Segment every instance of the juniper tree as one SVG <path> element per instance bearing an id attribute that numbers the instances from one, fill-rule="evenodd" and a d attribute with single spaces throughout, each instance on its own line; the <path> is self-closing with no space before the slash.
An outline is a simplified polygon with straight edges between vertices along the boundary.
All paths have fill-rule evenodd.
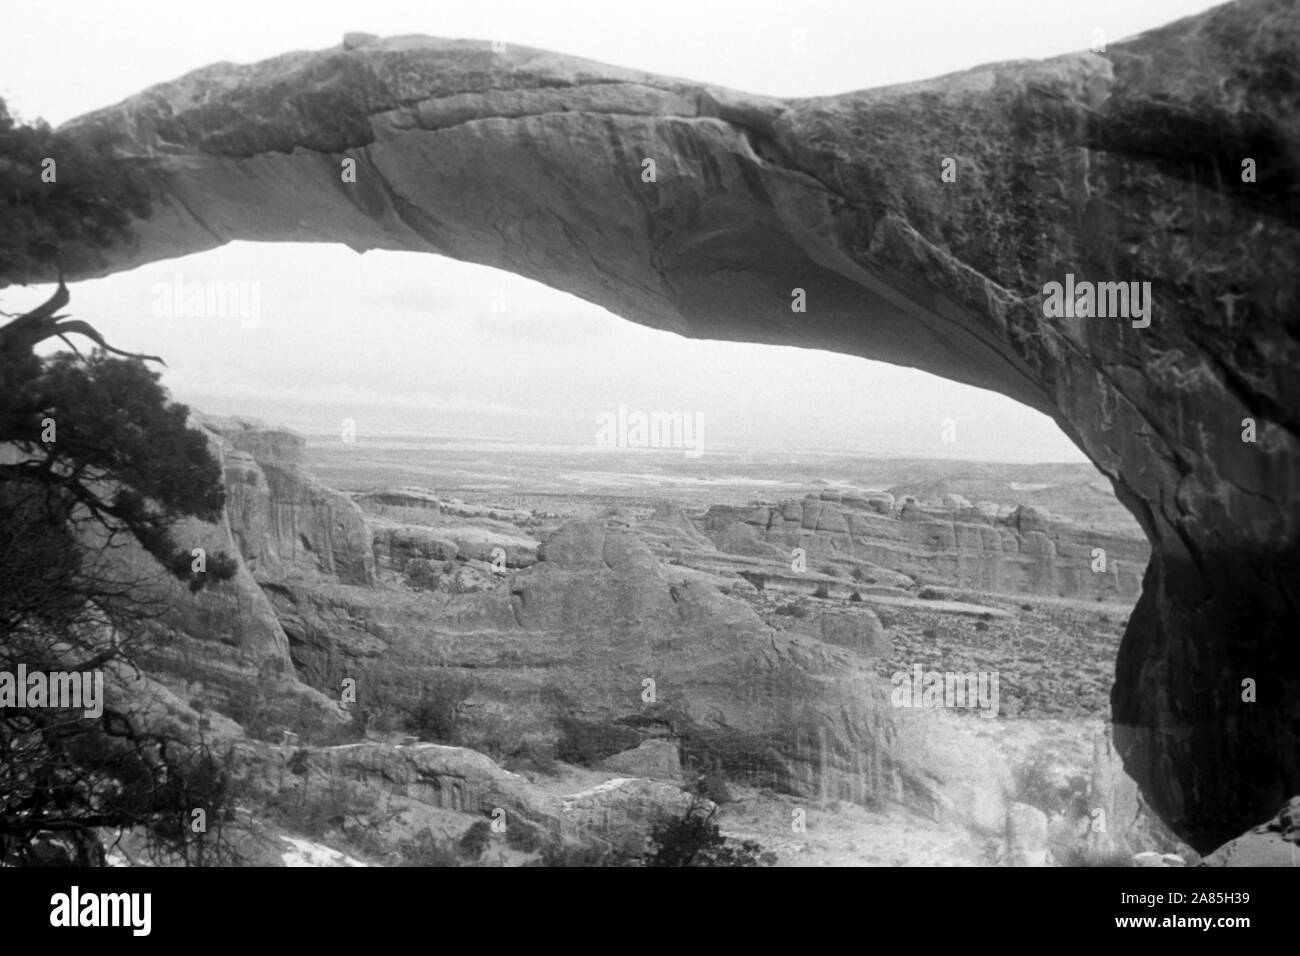
<path id="1" fill-rule="evenodd" d="M 236 564 L 223 552 L 209 557 L 204 574 L 195 572 L 188 552 L 172 536 L 181 518 L 219 519 L 225 501 L 220 472 L 202 433 L 189 427 L 186 407 L 172 402 L 143 359 L 111 348 L 91 325 L 57 314 L 70 297 L 63 280 L 47 303 L 0 326 L 0 670 L 89 672 L 133 667 L 139 651 L 160 639 L 164 601 L 154 583 L 170 575 L 198 590 L 231 577 Z M 219 828 L 230 770 L 203 740 L 148 720 L 136 702 L 120 699 L 106 703 L 97 719 L 67 708 L 0 706 L 0 863 L 71 862 L 96 865 L 105 861 L 105 832 L 126 829 L 143 833 L 149 846 L 191 863 L 211 859 L 206 827 L 196 828 L 194 810 L 203 810 Z M 40 358 L 35 347 L 56 336 L 70 345 L 77 334 L 101 346 L 86 357 L 75 351 Z M 157 561 L 153 568 L 122 560 L 122 549 L 138 546 Z"/>

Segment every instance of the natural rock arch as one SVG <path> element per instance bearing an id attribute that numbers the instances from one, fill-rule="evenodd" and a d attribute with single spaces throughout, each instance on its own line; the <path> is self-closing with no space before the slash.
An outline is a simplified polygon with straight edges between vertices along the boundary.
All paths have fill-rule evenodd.
<path id="1" fill-rule="evenodd" d="M 1096 53 L 990 66 L 921 83 L 823 98 L 774 100 L 531 50 L 416 37 L 377 40 L 362 36 L 331 50 L 291 54 L 250 66 L 214 65 L 72 122 L 64 130 L 114 152 L 123 174 L 148 185 L 154 204 L 129 241 L 109 249 L 64 249 L 70 276 L 93 276 L 234 241 L 342 241 L 357 249 L 425 250 L 507 269 L 579 295 L 631 320 L 687 335 L 818 347 L 904 364 L 1003 393 L 1051 415 L 1107 476 L 1149 536 L 1154 554 L 1120 651 L 1112 700 L 1118 748 L 1149 799 L 1174 829 L 1202 852 L 1268 818 L 1300 785 L 1300 508 L 1300 388 L 1296 265 L 1300 262 L 1300 16 L 1289 0 L 1253 0 L 1217 8 Z M 1087 281 L 1150 282 L 1154 308 L 1149 328 L 1114 318 L 1044 318 L 1041 288 L 1070 274 Z M 806 291 L 807 312 L 791 311 L 793 289 Z M 1256 421 L 1257 442 L 1242 441 L 1244 418 Z M 1241 701 L 1245 678 L 1257 682 L 1255 703 Z M 355 159 L 356 182 L 343 182 L 342 160 Z M 645 159 L 655 160 L 655 182 L 644 181 Z M 47 278 L 8 274 L 0 282 Z"/>

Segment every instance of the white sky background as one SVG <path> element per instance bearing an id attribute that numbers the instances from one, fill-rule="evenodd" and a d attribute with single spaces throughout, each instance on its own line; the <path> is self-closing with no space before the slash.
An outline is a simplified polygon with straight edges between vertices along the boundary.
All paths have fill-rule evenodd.
<path id="1" fill-rule="evenodd" d="M 888 454 L 1038 461 L 1084 460 L 1049 419 L 1000 396 L 912 370 L 811 350 L 687 340 L 634 325 L 581 300 L 506 273 L 428 255 L 352 252 L 340 246 L 240 244 L 73 286 L 73 314 L 93 321 L 116 346 L 161 354 L 169 364 L 163 378 L 177 399 L 214 413 L 251 415 L 310 431 L 337 431 L 341 417 L 355 418 L 359 435 L 420 432 L 592 443 L 597 413 L 618 407 L 701 413 L 705 446 L 847 450 Z M 1201 0 L 907 0 L 566 2 L 249 2 L 0 0 L 0 94 L 20 117 L 59 123 L 215 61 L 251 62 L 293 50 L 333 47 L 346 31 L 480 38 L 549 49 L 624 66 L 779 96 L 822 95 L 921 79 L 1000 60 L 1045 57 L 1089 47 L 1096 28 L 1111 42 L 1214 6 Z M 260 283 L 260 324 L 245 330 L 236 319 L 159 321 L 152 316 L 153 288 L 179 274 L 187 281 L 243 279 Z M 48 289 L 10 289 L 0 292 L 0 307 L 11 312 L 35 303 Z M 956 421 L 956 443 L 940 442 L 944 418 Z"/>

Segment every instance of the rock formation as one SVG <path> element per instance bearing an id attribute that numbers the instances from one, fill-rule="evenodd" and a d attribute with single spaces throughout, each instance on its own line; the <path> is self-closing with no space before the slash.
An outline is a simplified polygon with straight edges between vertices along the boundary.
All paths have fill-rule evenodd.
<path id="1" fill-rule="evenodd" d="M 1092 598 L 1136 599 L 1149 552 L 1143 541 L 1094 532 L 1046 517 L 1040 509 L 1020 507 L 1004 520 L 992 519 L 970 504 L 934 510 L 915 505 L 895 516 L 882 502 L 824 492 L 797 502 L 747 508 L 715 504 L 696 522 L 702 531 L 727 552 L 766 557 L 788 565 L 794 548 L 803 548 L 809 568 L 848 558 L 881 566 L 880 579 L 890 579 L 889 571 L 922 577 L 928 582 L 984 591 Z M 1104 550 L 1105 570 L 1093 571 L 1095 547 Z"/>
<path id="2" fill-rule="evenodd" d="M 304 439 L 289 431 L 265 428 L 247 421 L 208 419 L 204 422 L 232 447 L 223 453 L 227 497 L 226 512 L 245 563 L 265 581 L 272 572 L 283 575 L 294 571 L 325 574 L 345 584 L 371 585 L 376 581 L 371 535 L 359 508 L 352 501 L 308 477 L 301 468 Z"/>
<path id="3" fill-rule="evenodd" d="M 285 510 L 290 503 L 310 498 L 345 515 L 350 508 L 359 518 L 351 527 L 354 545 L 370 539 L 354 505 L 298 472 L 285 448 L 301 448 L 301 439 L 289 433 L 264 429 L 246 421 L 198 420 L 214 458 L 222 465 L 226 496 L 225 514 L 217 524 L 189 518 L 178 523 L 174 536 L 187 549 L 202 548 L 209 556 L 224 552 L 236 561 L 232 579 L 194 594 L 168 575 L 160 575 L 153 559 L 132 541 L 120 550 L 117 559 L 137 573 L 167 611 L 158 622 L 165 637 L 143 662 L 169 679 L 173 687 L 229 711 L 257 685 L 316 724 L 342 725 L 348 716 L 335 700 L 299 680 L 283 618 L 268 595 L 267 583 L 280 580 L 297 559 L 313 569 L 310 547 L 337 533 L 334 517 L 310 508 L 298 514 Z M 329 552 L 328 575 L 346 574 L 348 569 L 362 566 L 367 551 L 344 549 L 338 563 Z M 281 477 L 290 477 L 288 498 L 274 494 L 267 476 L 279 468 Z M 244 443 L 242 451 L 232 440 Z"/>
<path id="4" fill-rule="evenodd" d="M 516 47 L 497 53 L 485 42 L 353 37 L 334 49 L 289 54 L 254 65 L 215 64 L 68 124 L 69 131 L 112 152 L 155 198 L 132 243 L 105 250 L 65 250 L 77 276 L 97 275 L 238 240 L 342 241 L 353 247 L 428 251 L 509 269 L 597 302 L 626 318 L 686 335 L 818 347 L 907 365 L 1001 392 L 1052 416 L 1111 480 L 1151 541 L 1152 557 L 1118 660 L 1112 708 L 1123 760 L 1157 810 L 1194 846 L 1205 851 L 1269 817 L 1300 785 L 1296 702 L 1300 687 L 1300 509 L 1297 263 L 1300 259 L 1300 108 L 1296 99 L 1300 14 L 1292 0 L 1240 0 L 1093 53 L 983 67 L 934 80 L 830 97 L 780 101 Z M 1150 325 L 1114 318 L 1045 318 L 1044 285 L 1070 276 L 1092 282 L 1150 282 Z M 341 180 L 343 160 L 355 160 L 356 182 Z M 1242 701 L 1245 679 L 1257 684 L 1253 702 Z M 806 295 L 806 312 L 791 310 L 797 289 Z M 1257 440 L 1242 441 L 1248 418 Z"/>
<path id="5" fill-rule="evenodd" d="M 559 797 L 529 784 L 524 778 L 500 768 L 482 754 L 461 748 L 426 744 L 400 748 L 365 743 L 311 751 L 312 763 L 338 777 L 360 781 L 429 806 L 492 818 L 495 811 L 504 827 L 531 828 L 541 840 L 579 844 L 592 842 L 634 853 L 643 853 L 645 836 L 653 825 L 682 814 L 690 804 L 691 796 L 673 785 L 637 778 L 617 778 L 597 787 Z"/>
<path id="6" fill-rule="evenodd" d="M 484 751 L 511 753 L 539 745 L 572 760 L 657 779 L 679 776 L 677 746 L 698 766 L 718 761 L 728 776 L 812 800 L 839 799 L 872 805 L 895 801 L 934 819 L 1001 834 L 1010 775 L 999 755 L 945 713 L 896 711 L 870 661 L 889 641 L 869 609 L 820 615 L 808 632 L 774 632 L 747 603 L 718 587 L 743 583 L 668 565 L 620 521 L 570 521 L 530 544 L 519 529 L 532 515 L 442 501 L 416 489 L 357 495 L 359 503 L 318 483 L 299 467 L 304 441 L 293 433 L 244 420 L 203 419 L 224 464 L 227 498 L 223 546 L 238 548 L 238 582 L 246 581 L 257 597 L 184 622 L 192 640 L 220 643 L 226 631 L 242 635 L 267 619 L 277 639 L 261 656 L 328 695 L 349 677 L 357 683 L 356 713 L 380 716 L 413 709 L 426 694 L 449 703 L 438 732 Z M 677 512 L 668 512 L 649 531 L 702 547 L 710 542 Z M 643 792 L 642 784 L 628 785 L 596 802 Z M 500 574 L 491 570 L 492 547 L 507 552 Z M 412 576 L 412 566 L 422 563 L 434 581 Z M 213 654 L 189 648 L 210 670 Z M 219 593 L 190 601 L 220 601 Z M 656 688 L 644 696 L 647 677 Z"/>
<path id="7" fill-rule="evenodd" d="M 1300 798 L 1292 798 L 1273 818 L 1221 847 L 1202 861 L 1205 866 L 1217 867 L 1264 866 L 1300 867 Z"/>

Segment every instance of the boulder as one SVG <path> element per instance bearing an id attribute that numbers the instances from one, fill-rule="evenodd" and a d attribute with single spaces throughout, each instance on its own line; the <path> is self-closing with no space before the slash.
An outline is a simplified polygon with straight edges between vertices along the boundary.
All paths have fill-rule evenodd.
<path id="1" fill-rule="evenodd" d="M 820 611 L 814 617 L 817 636 L 828 643 L 849 648 L 863 655 L 874 657 L 886 656 L 890 650 L 890 642 L 877 615 L 868 608 L 860 607 L 850 612 Z"/>

